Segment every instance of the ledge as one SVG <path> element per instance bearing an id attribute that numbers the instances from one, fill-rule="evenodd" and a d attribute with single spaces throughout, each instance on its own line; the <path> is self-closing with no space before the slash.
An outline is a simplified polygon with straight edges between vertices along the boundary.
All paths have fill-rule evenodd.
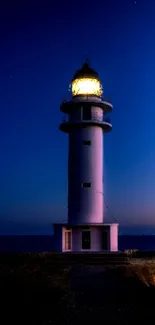
<path id="1" fill-rule="evenodd" d="M 62 112 L 67 113 L 69 114 L 71 110 L 75 109 L 77 107 L 82 105 L 82 106 L 90 104 L 90 106 L 101 107 L 99 108 L 103 109 L 104 113 L 108 113 L 112 111 L 113 107 L 114 106 L 110 103 L 106 101 L 96 102 L 98 101 L 92 100 L 82 100 L 80 101 L 66 101 L 61 104 L 60 109 Z"/>

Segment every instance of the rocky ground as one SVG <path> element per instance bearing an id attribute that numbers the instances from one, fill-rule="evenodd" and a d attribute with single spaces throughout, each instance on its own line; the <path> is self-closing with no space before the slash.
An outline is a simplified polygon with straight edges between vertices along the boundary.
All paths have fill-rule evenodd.
<path id="1" fill-rule="evenodd" d="M 78 264 L 68 265 L 57 265 L 53 263 L 50 254 L 0 254 L 0 268 L 1 324 L 29 324 L 38 325 L 55 324 L 71 325 L 95 321 L 99 324 L 106 321 L 106 324 L 113 322 L 119 322 L 119 324 L 127 324 L 147 322 L 147 324 L 154 324 L 154 310 L 155 290 L 153 284 L 143 280 L 145 276 L 140 276 L 142 270 L 136 261 L 130 265 L 115 265 L 111 266 L 101 265 Z"/>

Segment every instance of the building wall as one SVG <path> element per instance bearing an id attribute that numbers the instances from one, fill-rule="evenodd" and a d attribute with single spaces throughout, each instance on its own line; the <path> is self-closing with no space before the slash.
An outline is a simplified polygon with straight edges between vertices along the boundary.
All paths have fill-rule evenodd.
<path id="1" fill-rule="evenodd" d="M 103 231 L 106 231 L 108 234 L 108 250 L 110 250 L 110 227 L 90 227 L 91 235 L 91 249 L 85 251 L 100 251 L 102 250 L 102 246 L 101 235 Z M 73 228 L 72 231 L 72 251 L 83 251 L 82 248 L 82 229 L 80 228 Z"/>
<path id="2" fill-rule="evenodd" d="M 71 111 L 69 115 L 69 121 L 71 122 L 82 121 L 83 119 L 83 106 L 81 105 L 82 106 L 78 106 Z M 101 121 L 103 120 L 103 117 L 104 113 L 102 108 L 96 106 L 92 106 L 91 109 L 92 118 L 90 119 L 94 120 Z"/>
<path id="3" fill-rule="evenodd" d="M 93 227 L 92 230 L 91 238 L 92 242 L 92 246 L 91 246 L 93 251 L 100 251 L 104 250 L 102 248 L 102 233 L 105 232 L 107 233 L 107 250 L 110 250 L 110 227 L 108 226 L 103 226 L 99 227 Z"/>
<path id="4" fill-rule="evenodd" d="M 80 251 L 81 249 L 81 232 L 79 228 L 73 228 L 72 231 L 72 251 Z"/>
<path id="5" fill-rule="evenodd" d="M 107 232 L 107 236 L 108 246 L 107 250 L 110 251 L 114 251 L 112 252 L 118 251 L 118 225 L 116 224 L 111 224 L 110 226 L 106 226 L 90 227 L 89 229 L 91 232 L 91 249 L 85 251 L 102 251 L 102 241 L 101 236 L 102 232 Z M 54 228 L 54 251 L 61 252 L 61 251 L 65 251 L 65 230 L 67 229 L 68 232 L 69 228 L 64 227 L 61 225 L 55 225 Z M 84 251 L 83 249 L 82 251 L 82 228 L 80 227 L 78 228 L 71 228 L 72 238 L 71 251 L 77 252 Z"/>
<path id="6" fill-rule="evenodd" d="M 101 231 L 100 229 L 96 227 L 97 228 L 91 228 L 91 250 L 94 251 L 101 251 L 102 247 L 101 249 Z"/>
<path id="7" fill-rule="evenodd" d="M 116 224 L 111 224 L 110 229 L 110 251 L 118 251 L 118 225 Z"/>
<path id="8" fill-rule="evenodd" d="M 68 220 L 70 224 L 103 223 L 103 205 L 104 207 L 103 198 L 103 132 L 101 127 L 95 126 L 91 126 L 87 127 L 81 128 L 69 134 L 69 150 L 68 173 Z M 85 182 L 91 183 L 91 187 L 83 188 L 81 184 Z M 84 145 L 83 140 L 90 140 L 92 145 Z"/>
<path id="9" fill-rule="evenodd" d="M 104 113 L 103 114 L 103 109 L 102 109 L 99 107 L 93 106 L 91 110 L 92 112 L 92 120 L 103 121 L 103 117 Z"/>

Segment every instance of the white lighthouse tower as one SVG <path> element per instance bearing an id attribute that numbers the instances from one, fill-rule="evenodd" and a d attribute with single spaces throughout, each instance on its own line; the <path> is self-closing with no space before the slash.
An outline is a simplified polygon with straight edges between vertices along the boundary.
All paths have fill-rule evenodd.
<path id="1" fill-rule="evenodd" d="M 71 251 L 75 252 L 86 251 L 118 251 L 118 223 L 105 223 L 104 218 L 104 191 L 103 180 L 104 172 L 103 167 L 104 137 L 104 133 L 111 131 L 112 125 L 109 121 L 105 120 L 105 114 L 112 111 L 112 104 L 103 100 L 103 92 L 101 82 L 97 73 L 89 65 L 87 61 L 81 69 L 76 71 L 71 83 L 71 87 L 72 97 L 70 101 L 65 101 L 61 104 L 60 109 L 66 115 L 66 119 L 61 122 L 60 126 L 60 130 L 68 134 L 69 142 L 68 165 L 68 222 L 65 224 L 54 224 L 54 239 L 56 251 Z"/>

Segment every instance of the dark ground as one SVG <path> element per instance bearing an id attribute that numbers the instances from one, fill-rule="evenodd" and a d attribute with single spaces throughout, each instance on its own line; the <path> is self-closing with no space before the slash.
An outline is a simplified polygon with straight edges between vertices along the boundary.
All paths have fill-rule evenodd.
<path id="1" fill-rule="evenodd" d="M 109 266 L 99 265 L 88 265 L 88 262 L 82 265 L 79 262 L 72 265 L 56 265 L 52 260 L 52 255 L 49 252 L 40 254 L 0 254 L 0 281 L 1 309 L 0 307 L 1 324 L 43 324 L 61 324 L 65 325 L 70 324 L 80 324 L 84 321 L 91 322 L 97 321 L 98 324 L 105 322 L 107 324 L 115 321 L 119 324 L 132 324 L 134 320 L 137 323 L 147 322 L 147 324 L 154 324 L 154 312 L 155 290 L 153 287 L 148 287 L 142 283 L 133 271 L 130 265 Z"/>

